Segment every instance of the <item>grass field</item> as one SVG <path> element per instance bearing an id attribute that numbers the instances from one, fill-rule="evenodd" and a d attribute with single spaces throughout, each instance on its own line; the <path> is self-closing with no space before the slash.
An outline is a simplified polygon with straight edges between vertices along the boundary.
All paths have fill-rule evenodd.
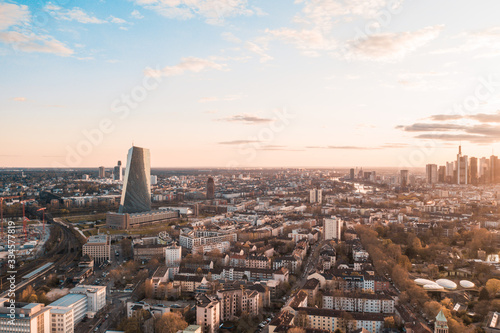
<path id="1" fill-rule="evenodd" d="M 106 213 L 98 213 L 96 214 L 81 215 L 64 217 L 64 219 L 68 222 L 72 223 L 87 222 L 85 221 L 91 222 L 99 220 L 105 220 L 106 218 Z"/>

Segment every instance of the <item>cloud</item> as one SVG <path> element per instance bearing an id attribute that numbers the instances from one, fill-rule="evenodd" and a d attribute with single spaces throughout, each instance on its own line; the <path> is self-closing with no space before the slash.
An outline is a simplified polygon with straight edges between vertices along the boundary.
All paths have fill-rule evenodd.
<path id="1" fill-rule="evenodd" d="M 408 132 L 421 132 L 421 134 L 416 135 L 415 138 L 422 139 L 428 139 L 446 141 L 468 141 L 473 143 L 484 144 L 500 142 L 500 110 L 495 113 L 489 114 L 481 113 L 469 115 L 457 115 L 453 114 L 449 115 L 440 114 L 429 117 L 430 123 L 417 123 L 406 126 L 398 126 L 395 128 Z"/>
<path id="2" fill-rule="evenodd" d="M 339 145 L 317 146 L 307 146 L 304 148 L 311 149 L 318 149 L 341 150 L 369 150 L 390 149 L 406 148 L 410 145 L 403 143 L 387 143 L 379 146 L 370 147 L 366 146 Z"/>
<path id="3" fill-rule="evenodd" d="M 102 24 L 107 22 L 106 20 L 98 19 L 97 17 L 89 15 L 80 8 L 76 7 L 71 9 L 65 9 L 59 6 L 55 5 L 49 2 L 44 8 L 47 13 L 53 17 L 58 20 L 71 21 L 76 21 L 80 23 L 89 24 Z"/>
<path id="4" fill-rule="evenodd" d="M 17 25 L 23 23 L 27 23 L 30 19 L 30 13 L 29 8 L 25 5 L 19 5 L 7 3 L 0 3 L 0 31 L 8 29 L 9 27 Z"/>
<path id="5" fill-rule="evenodd" d="M 123 19 L 112 16 L 111 16 L 108 18 L 109 22 L 116 24 L 124 24 L 129 23 Z"/>
<path id="6" fill-rule="evenodd" d="M 500 48 L 500 26 L 496 26 L 476 31 L 465 32 L 457 35 L 453 38 L 459 40 L 459 46 L 439 49 L 432 52 L 431 54 L 440 54 L 459 53 L 477 51 L 481 49 L 488 50 L 494 50 L 492 51 L 485 51 L 485 53 L 476 55 L 476 58 L 486 58 L 498 55 Z"/>
<path id="7" fill-rule="evenodd" d="M 227 41 L 233 43 L 238 44 L 242 42 L 242 40 L 235 36 L 233 33 L 229 32 L 223 32 L 221 35 L 222 38 Z"/>
<path id="8" fill-rule="evenodd" d="M 27 6 L 23 5 L 18 5 L 6 3 L 0 3 L 0 42 L 9 45 L 16 51 L 31 52 L 50 53 L 62 56 L 68 56 L 73 54 L 73 50 L 69 48 L 63 43 L 50 36 L 37 34 L 30 30 L 31 18 L 31 14 Z"/>
<path id="9" fill-rule="evenodd" d="M 233 101 L 241 99 L 241 98 L 245 96 L 242 94 L 238 94 L 234 95 L 227 95 L 223 97 L 217 97 L 213 96 L 209 97 L 204 97 L 199 100 L 200 103 L 212 102 L 227 101 Z"/>
<path id="10" fill-rule="evenodd" d="M 234 141 L 230 141 L 218 142 L 218 144 L 223 145 L 237 145 L 246 144 L 255 143 L 259 143 L 262 141 L 254 140 L 232 140 Z"/>
<path id="11" fill-rule="evenodd" d="M 14 31 L 8 31 L 4 32 L 0 32 L 0 41 L 7 44 L 11 44 L 15 49 L 26 52 L 31 52 L 50 53 L 62 56 L 67 56 L 71 55 L 75 52 L 67 47 L 61 42 L 49 36 L 44 36 L 32 34 L 27 35 Z"/>
<path id="12" fill-rule="evenodd" d="M 447 90 L 457 85 L 456 81 L 451 79 L 446 78 L 452 73 L 444 72 L 410 72 L 406 73 L 403 73 L 398 76 L 398 84 L 406 88 L 414 90 L 424 91 Z"/>
<path id="13" fill-rule="evenodd" d="M 298 30 L 287 28 L 281 28 L 274 30 L 266 30 L 266 33 L 285 42 L 293 45 L 300 50 L 306 55 L 313 56 L 317 56 L 319 55 L 318 51 L 324 51 L 336 49 L 337 43 L 333 38 L 325 36 L 324 30 L 316 29 L 304 29 Z"/>
<path id="14" fill-rule="evenodd" d="M 249 125 L 253 125 L 267 123 L 272 122 L 276 119 L 269 118 L 265 118 L 257 116 L 244 113 L 242 114 L 241 114 L 230 116 L 223 118 L 216 119 L 216 121 L 231 122 L 240 122 Z"/>
<path id="15" fill-rule="evenodd" d="M 409 126 L 397 126 L 398 129 L 401 129 L 408 132 L 415 132 L 436 131 L 443 131 L 460 130 L 465 129 L 463 125 L 452 124 L 442 123 L 416 123 Z"/>
<path id="16" fill-rule="evenodd" d="M 141 19 L 145 17 L 137 10 L 134 10 L 131 12 L 131 16 L 136 19 Z"/>
<path id="17" fill-rule="evenodd" d="M 181 59 L 180 63 L 174 66 L 167 66 L 160 70 L 150 69 L 152 68 L 148 68 L 143 72 L 147 76 L 151 76 L 155 77 L 164 76 L 175 76 L 184 74 L 186 72 L 192 72 L 197 73 L 209 69 L 221 70 L 225 70 L 227 64 L 220 64 L 210 60 L 193 57 L 186 57 Z"/>
<path id="18" fill-rule="evenodd" d="M 384 61 L 401 59 L 410 53 L 424 46 L 439 36 L 444 27 L 443 25 L 436 25 L 423 28 L 419 30 L 396 33 L 383 33 L 371 35 L 364 39 L 357 39 L 349 41 L 347 45 L 346 57 L 350 59 Z"/>
<path id="19" fill-rule="evenodd" d="M 12 99 L 13 101 L 22 102 L 26 101 L 28 99 L 25 97 L 16 97 Z"/>
<path id="20" fill-rule="evenodd" d="M 267 55 L 266 49 L 268 48 L 265 48 L 253 42 L 248 41 L 245 43 L 245 47 L 249 50 L 255 53 L 260 56 L 260 63 L 264 63 L 270 60 L 273 60 L 274 58 L 268 54 Z"/>
<path id="21" fill-rule="evenodd" d="M 257 15 L 261 15 L 262 11 L 257 8 L 248 8 L 246 0 L 213 0 L 209 1 L 203 0 L 135 0 L 135 4 L 139 5 L 147 9 L 152 10 L 163 16 L 168 18 L 189 19 L 196 17 L 201 17 L 205 19 L 206 23 L 215 25 L 222 24 L 228 17 Z"/>

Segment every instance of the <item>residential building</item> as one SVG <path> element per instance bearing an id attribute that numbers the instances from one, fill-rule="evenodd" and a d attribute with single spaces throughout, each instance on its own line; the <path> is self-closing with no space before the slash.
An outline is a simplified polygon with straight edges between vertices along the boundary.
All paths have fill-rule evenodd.
<path id="1" fill-rule="evenodd" d="M 82 247 L 83 256 L 87 255 L 91 258 L 96 262 L 101 262 L 105 261 L 110 260 L 111 245 L 109 236 L 102 234 L 100 235 L 90 236 L 86 243 Z"/>

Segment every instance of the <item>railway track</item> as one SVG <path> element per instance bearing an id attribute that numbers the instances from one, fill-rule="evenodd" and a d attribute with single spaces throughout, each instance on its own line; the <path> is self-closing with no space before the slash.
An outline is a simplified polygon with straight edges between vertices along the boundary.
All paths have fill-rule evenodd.
<path id="1" fill-rule="evenodd" d="M 55 244 L 51 249 L 37 259 L 23 265 L 16 269 L 16 295 L 20 295 L 21 292 L 29 283 L 35 287 L 39 284 L 41 279 L 45 277 L 48 273 L 57 273 L 57 269 L 67 269 L 74 261 L 79 259 L 81 255 L 81 247 L 84 241 L 78 237 L 72 230 L 72 226 L 65 223 L 58 219 L 54 219 L 49 213 L 45 215 L 48 222 L 52 224 L 51 232 L 55 233 L 55 237 L 50 237 Z M 4 295 L 9 288 L 8 277 L 11 275 L 6 273 L 0 277 L 0 296 Z M 54 263 L 49 268 L 45 269 L 34 276 L 27 281 L 22 279 L 22 277 L 49 263 Z"/>

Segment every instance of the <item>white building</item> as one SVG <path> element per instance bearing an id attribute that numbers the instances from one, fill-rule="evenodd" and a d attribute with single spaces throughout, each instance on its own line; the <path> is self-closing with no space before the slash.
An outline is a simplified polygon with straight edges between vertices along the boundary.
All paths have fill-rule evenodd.
<path id="1" fill-rule="evenodd" d="M 88 306 L 86 295 L 72 294 L 71 293 L 55 301 L 48 305 L 49 308 L 60 307 L 65 307 L 73 309 L 73 319 L 74 325 L 78 324 L 84 318 L 87 313 Z"/>
<path id="2" fill-rule="evenodd" d="M 181 246 L 172 245 L 164 249 L 165 251 L 165 258 L 166 266 L 169 267 L 176 267 L 180 266 L 180 263 L 182 259 L 182 250 Z"/>
<path id="3" fill-rule="evenodd" d="M 157 185 L 157 179 L 158 179 L 156 175 L 151 175 L 150 179 L 151 183 L 151 185 Z"/>
<path id="4" fill-rule="evenodd" d="M 10 303 L 9 299 L 5 298 L 0 298 L 0 332 L 31 333 L 40 332 L 44 332 L 48 333 L 51 332 L 50 321 L 50 308 L 43 305 L 45 304 L 37 303 Z"/>
<path id="5" fill-rule="evenodd" d="M 320 189 L 314 189 L 309 191 L 309 202 L 312 203 L 322 203 L 322 190 Z"/>
<path id="6" fill-rule="evenodd" d="M 111 247 L 109 236 L 100 234 L 102 235 L 97 235 L 89 237 L 86 244 L 83 245 L 82 249 L 83 255 L 88 255 L 92 258 L 97 262 L 102 262 L 110 259 Z"/>
<path id="7" fill-rule="evenodd" d="M 196 324 L 202 326 L 205 333 L 217 333 L 220 325 L 220 318 L 221 314 L 220 307 L 220 303 L 216 297 L 211 297 L 201 293 L 197 299 L 196 312 Z"/>
<path id="8" fill-rule="evenodd" d="M 341 236 L 342 220 L 334 216 L 331 217 L 333 218 L 325 218 L 324 223 L 324 239 L 326 240 L 330 240 L 334 239 L 340 241 Z"/>
<path id="9" fill-rule="evenodd" d="M 96 313 L 102 309 L 106 306 L 106 286 L 81 285 L 74 288 L 69 292 L 72 294 L 81 294 L 86 295 L 88 307 L 87 308 L 87 312 Z"/>
<path id="10" fill-rule="evenodd" d="M 79 323 L 85 316 L 92 317 L 100 310 L 106 306 L 106 286 L 100 286 L 82 285 L 71 289 L 69 294 L 49 304 L 49 307 L 68 307 L 73 309 L 73 320 L 75 325 Z"/>
<path id="11" fill-rule="evenodd" d="M 74 312 L 73 308 L 68 307 L 54 306 L 50 306 L 51 322 L 51 332 L 56 333 L 74 333 Z"/>

